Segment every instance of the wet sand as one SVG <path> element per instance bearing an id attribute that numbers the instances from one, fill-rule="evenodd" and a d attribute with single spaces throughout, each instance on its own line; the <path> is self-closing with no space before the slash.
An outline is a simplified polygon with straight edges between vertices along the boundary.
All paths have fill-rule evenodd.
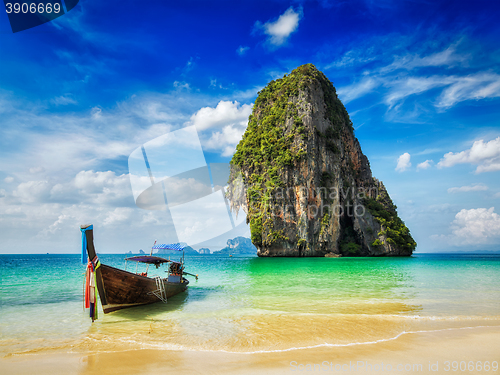
<path id="1" fill-rule="evenodd" d="M 1 360 L 2 374 L 118 374 L 122 375 L 131 374 L 246 374 L 337 373 L 376 374 L 389 372 L 400 373 L 441 374 L 445 373 L 478 374 L 500 374 L 500 369 L 486 371 L 477 367 L 479 360 L 483 366 L 487 360 L 491 366 L 493 361 L 500 362 L 500 326 L 453 329 L 425 332 L 405 333 L 392 340 L 369 344 L 335 347 L 322 347 L 275 352 L 246 354 L 221 352 L 154 350 L 150 349 L 92 353 L 39 353 L 12 355 Z M 453 361 L 457 361 L 456 366 L 473 366 L 464 370 L 453 371 Z"/>

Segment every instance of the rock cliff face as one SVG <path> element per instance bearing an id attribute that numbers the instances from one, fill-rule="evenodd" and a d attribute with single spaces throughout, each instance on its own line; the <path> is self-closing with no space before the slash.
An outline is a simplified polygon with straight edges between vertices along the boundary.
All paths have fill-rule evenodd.
<path id="1" fill-rule="evenodd" d="M 250 117 L 248 127 L 231 162 L 232 168 L 228 197 L 234 210 L 242 207 L 247 213 L 247 221 L 250 225 L 252 243 L 257 247 L 259 256 L 377 256 L 394 256 L 411 255 L 416 245 L 403 221 L 398 217 L 396 210 L 383 184 L 372 176 L 368 159 L 362 152 L 359 143 L 354 134 L 352 123 L 346 110 L 338 98 L 331 82 L 310 63 L 299 67 L 289 75 L 270 83 L 259 94 Z"/>

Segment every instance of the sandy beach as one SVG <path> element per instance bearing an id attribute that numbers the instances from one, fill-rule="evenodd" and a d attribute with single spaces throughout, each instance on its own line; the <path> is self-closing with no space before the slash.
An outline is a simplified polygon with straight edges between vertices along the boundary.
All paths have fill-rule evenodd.
<path id="1" fill-rule="evenodd" d="M 493 371 L 493 361 L 500 362 L 500 327 L 473 327 L 424 332 L 405 333 L 392 340 L 375 343 L 338 347 L 322 347 L 275 352 L 246 354 L 211 351 L 195 351 L 145 350 L 90 353 L 63 353 L 59 352 L 12 355 L 1 359 L 2 373 L 7 374 L 162 374 L 175 372 L 177 374 L 251 374 L 260 373 L 273 374 L 296 373 L 350 373 L 365 374 L 395 372 L 404 373 L 466 373 L 471 374 L 500 373 L 500 370 Z M 488 361 L 491 368 L 487 372 L 485 366 Z"/>

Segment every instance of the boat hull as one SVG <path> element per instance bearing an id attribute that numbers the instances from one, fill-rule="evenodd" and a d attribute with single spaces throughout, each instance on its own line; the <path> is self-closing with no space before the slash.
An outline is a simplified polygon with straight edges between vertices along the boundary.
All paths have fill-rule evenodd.
<path id="1" fill-rule="evenodd" d="M 160 279 L 163 285 L 162 292 L 158 291 L 157 279 L 139 275 L 100 263 L 96 268 L 95 273 L 97 288 L 101 303 L 104 313 L 109 313 L 117 310 L 159 302 L 163 300 L 157 295 L 161 295 L 165 299 L 184 291 L 188 288 L 189 281 L 182 277 L 180 278 L 180 282 L 170 282 L 165 279 Z M 86 247 L 88 258 L 91 260 L 97 260 L 93 238 L 93 230 L 89 225 L 81 226 L 82 230 L 85 229 Z"/>
<path id="2" fill-rule="evenodd" d="M 158 290 L 156 280 L 151 278 L 112 267 L 101 263 L 100 267 L 103 290 L 106 295 L 101 300 L 104 313 L 108 313 L 114 311 L 122 309 L 159 302 L 161 301 L 159 297 L 153 293 Z M 164 287 L 166 298 L 169 298 L 186 290 L 190 282 L 182 277 L 180 284 L 169 282 L 165 279 L 162 279 Z M 106 300 L 106 305 L 102 302 Z"/>

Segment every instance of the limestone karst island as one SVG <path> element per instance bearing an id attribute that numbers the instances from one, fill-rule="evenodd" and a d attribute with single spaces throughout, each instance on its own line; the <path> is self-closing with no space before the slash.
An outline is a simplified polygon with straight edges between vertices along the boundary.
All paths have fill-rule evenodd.
<path id="1" fill-rule="evenodd" d="M 335 88 L 326 76 L 310 63 L 297 68 L 283 78 L 270 82 L 258 95 L 246 130 L 231 161 L 232 171 L 228 196 L 233 208 L 242 207 L 247 214 L 247 222 L 250 226 L 252 243 L 257 247 L 259 257 L 410 256 L 417 245 L 398 213 L 382 182 L 373 177 L 367 157 L 362 153 L 360 145 L 354 134 L 353 125 L 345 108 L 337 96 Z"/>

